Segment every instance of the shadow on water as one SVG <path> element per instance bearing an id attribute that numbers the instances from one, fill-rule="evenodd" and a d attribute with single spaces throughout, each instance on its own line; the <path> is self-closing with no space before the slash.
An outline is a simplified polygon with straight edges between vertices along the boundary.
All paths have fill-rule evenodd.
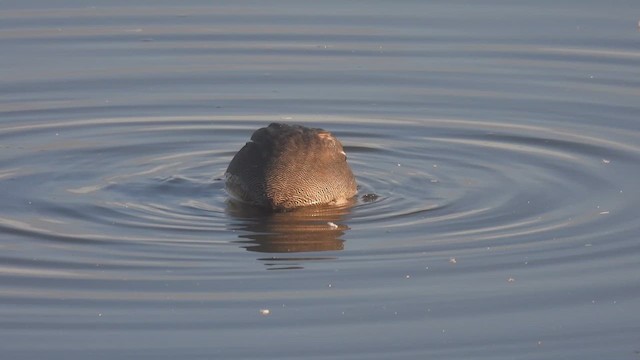
<path id="1" fill-rule="evenodd" d="M 347 204 L 340 206 L 318 206 L 285 212 L 274 212 L 229 200 L 227 204 L 226 212 L 233 221 L 230 225 L 231 230 L 240 232 L 238 243 L 249 251 L 268 253 L 292 253 L 330 251 L 339 251 L 344 249 L 344 242 L 342 238 L 349 229 L 345 222 L 356 199 Z M 268 258 L 269 261 L 296 260 L 325 260 L 330 258 L 324 257 L 312 257 L 307 257 Z"/>

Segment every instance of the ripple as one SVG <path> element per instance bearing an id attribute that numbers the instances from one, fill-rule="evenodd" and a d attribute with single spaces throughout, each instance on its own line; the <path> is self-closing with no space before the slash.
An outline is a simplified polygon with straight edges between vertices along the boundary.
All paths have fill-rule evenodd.
<path id="1" fill-rule="evenodd" d="M 572 133 L 557 127 L 528 126 L 449 119 L 424 119 L 420 122 L 404 121 L 401 128 L 388 120 L 324 117 L 322 121 L 343 140 L 359 184 L 359 199 L 348 207 L 271 215 L 230 206 L 221 179 L 228 162 L 253 129 L 272 121 L 283 121 L 280 117 L 264 116 L 260 118 L 239 116 L 205 117 L 182 117 L 110 118 L 8 126 L 0 132 L 0 138 L 10 136 L 12 140 L 37 136 L 49 139 L 46 143 L 19 152 L 15 159 L 9 159 L 4 182 L 11 185 L 35 182 L 42 177 L 59 179 L 56 183 L 29 196 L 41 216 L 36 225 L 5 216 L 2 225 L 7 231 L 52 239 L 83 241 L 111 241 L 148 244 L 155 243 L 199 246 L 236 243 L 249 250 L 282 253 L 303 251 L 342 250 L 346 245 L 355 249 L 367 249 L 366 238 L 385 240 L 378 234 L 392 234 L 402 239 L 377 245 L 392 249 L 405 246 L 423 251 L 438 250 L 528 247 L 547 238 L 559 239 L 568 233 L 583 242 L 594 233 L 602 233 L 601 216 L 630 212 L 632 205 L 627 194 L 620 195 L 629 185 L 617 183 L 607 170 L 637 162 L 640 151 L 633 145 L 613 142 L 604 137 Z M 33 173 L 23 175 L 20 183 L 12 181 L 19 159 L 36 155 L 42 148 L 46 153 L 40 163 L 32 161 Z M 109 147 L 100 143 L 68 141 L 80 137 L 108 136 Z M 361 123 L 359 132 L 343 131 L 347 124 Z M 296 115 L 295 121 L 308 124 L 315 119 Z M 59 230 L 70 225 L 83 231 L 76 233 Z M 594 191 L 608 195 L 597 202 L 593 197 Z M 365 201 L 364 194 L 375 194 L 375 201 Z M 59 196 L 65 193 L 72 195 L 49 200 L 52 194 Z M 615 226 L 634 227 L 626 223 L 612 222 Z M 70 169 L 82 176 L 70 176 Z M 211 235 L 225 240 L 210 240 Z M 334 231 L 329 224 L 338 224 Z"/>
<path id="2" fill-rule="evenodd" d="M 594 191 L 617 200 L 617 212 L 631 212 L 633 202 L 627 202 L 620 195 L 623 186 L 616 184 L 607 171 L 610 162 L 634 162 L 638 155 L 638 150 L 625 144 L 604 146 L 605 140 L 590 137 L 588 142 L 573 140 L 578 136 L 568 136 L 555 128 L 527 127 L 527 137 L 518 134 L 522 128 L 500 125 L 498 129 L 490 123 L 469 123 L 467 128 L 441 128 L 447 121 L 435 121 L 430 129 L 428 119 L 425 132 L 446 132 L 446 136 L 422 136 L 405 139 L 402 144 L 388 144 L 387 159 L 404 159 L 402 164 L 387 163 L 383 173 L 381 168 L 361 171 L 369 181 L 376 180 L 376 185 L 366 184 L 366 191 L 375 191 L 383 199 L 370 205 L 354 209 L 352 224 L 361 226 L 370 237 L 373 231 L 385 230 L 401 239 L 388 244 L 394 247 L 420 239 L 422 251 L 463 247 L 474 249 L 509 247 L 530 247 L 532 242 L 538 242 L 548 238 L 558 241 L 567 233 L 583 233 L 576 238 L 583 242 L 591 233 L 603 230 L 596 217 L 610 214 L 610 210 L 604 210 L 604 203 L 594 203 Z M 410 148 L 406 156 L 396 156 L 394 152 L 402 152 L 405 143 L 421 144 Z M 362 164 L 378 164 L 383 162 L 369 158 L 363 159 Z M 360 164 L 355 163 L 356 173 Z"/>

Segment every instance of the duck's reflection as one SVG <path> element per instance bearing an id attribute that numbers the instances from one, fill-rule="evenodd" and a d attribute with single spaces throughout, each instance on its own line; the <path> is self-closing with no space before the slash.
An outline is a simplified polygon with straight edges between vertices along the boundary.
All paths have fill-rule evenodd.
<path id="1" fill-rule="evenodd" d="M 349 228 L 343 223 L 350 210 L 353 202 L 340 206 L 324 206 L 303 208 L 287 212 L 271 212 L 258 208 L 233 201 L 228 201 L 227 206 L 227 212 L 233 220 L 231 229 L 239 232 L 239 243 L 249 251 L 272 253 L 291 253 L 329 251 L 336 251 L 344 249 L 344 241 L 342 237 Z M 270 257 L 269 261 L 284 261 L 294 260 L 299 261 L 317 259 L 327 259 L 327 257 L 294 257 L 288 256 L 284 258 Z"/>

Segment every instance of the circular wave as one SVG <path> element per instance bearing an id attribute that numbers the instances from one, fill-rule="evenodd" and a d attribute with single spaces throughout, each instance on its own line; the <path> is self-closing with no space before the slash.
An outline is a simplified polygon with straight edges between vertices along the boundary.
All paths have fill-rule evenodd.
<path id="1" fill-rule="evenodd" d="M 249 250 L 281 253 L 353 249 L 367 252 L 373 246 L 394 252 L 433 252 L 510 247 L 529 248 L 539 242 L 553 241 L 568 247 L 572 238 L 585 243 L 613 231 L 623 231 L 633 226 L 624 219 L 601 226 L 602 218 L 630 212 L 629 183 L 617 183 L 608 173 L 638 161 L 640 151 L 636 147 L 556 128 L 527 126 L 523 136 L 523 126 L 444 119 L 392 122 L 326 116 L 321 122 L 343 141 L 359 184 L 359 196 L 350 206 L 270 214 L 229 204 L 221 178 L 231 157 L 249 137 L 252 130 L 272 121 L 293 120 L 267 116 L 261 117 L 162 117 L 99 119 L 7 126 L 0 133 L 0 139 L 16 143 L 36 137 L 41 142 L 17 147 L 3 163 L 4 181 L 15 194 L 26 194 L 23 187 L 38 184 L 27 196 L 11 204 L 39 215 L 28 224 L 6 211 L 2 217 L 4 231 L 60 242 L 108 242 L 136 247 L 147 255 L 149 243 L 160 258 L 168 246 L 180 251 L 191 248 L 210 249 L 231 243 Z M 32 165 L 28 170 L 18 167 L 27 157 Z M 307 125 L 313 120 L 302 116 L 294 119 Z M 356 122 L 360 131 L 342 130 Z"/>

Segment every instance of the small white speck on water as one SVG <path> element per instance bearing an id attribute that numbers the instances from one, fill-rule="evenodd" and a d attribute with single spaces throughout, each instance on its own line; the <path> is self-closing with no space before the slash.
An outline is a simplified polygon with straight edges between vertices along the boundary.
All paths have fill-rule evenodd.
<path id="1" fill-rule="evenodd" d="M 602 215 L 608 214 L 611 212 L 609 211 L 603 211 L 598 214 Z"/>
<path id="2" fill-rule="evenodd" d="M 268 309 L 260 309 L 259 311 L 260 315 L 265 316 L 266 316 L 270 315 L 271 311 Z"/>
<path id="3" fill-rule="evenodd" d="M 602 159 L 602 163 L 607 164 L 609 164 L 611 161 L 607 159 Z"/>
<path id="4" fill-rule="evenodd" d="M 542 341 L 537 341 L 537 345 L 540 346 L 542 345 Z"/>
<path id="5" fill-rule="evenodd" d="M 397 163 L 397 166 L 400 167 L 402 165 L 399 163 Z"/>
<path id="6" fill-rule="evenodd" d="M 433 183 L 437 183 L 440 182 L 436 179 L 431 179 L 430 182 Z"/>
<path id="7" fill-rule="evenodd" d="M 59 136 L 59 133 L 55 133 L 55 136 Z"/>
<path id="8" fill-rule="evenodd" d="M 98 313 L 98 317 L 102 317 L 104 315 L 102 313 Z"/>
<path id="9" fill-rule="evenodd" d="M 338 224 L 337 226 L 336 224 L 332 222 L 329 222 L 327 223 L 331 229 L 336 229 L 338 228 Z"/>
<path id="10" fill-rule="evenodd" d="M 454 264 L 458 263 L 457 262 L 456 258 L 454 257 L 453 257 L 449 259 L 449 263 Z"/>
<path id="11" fill-rule="evenodd" d="M 589 75 L 590 80 L 591 79 L 594 79 L 594 75 Z"/>
<path id="12" fill-rule="evenodd" d="M 405 275 L 405 278 L 408 279 L 412 276 L 409 275 Z"/>
<path id="13" fill-rule="evenodd" d="M 511 277 L 510 276 L 507 280 L 508 283 L 514 283 L 516 281 L 515 278 Z"/>
<path id="14" fill-rule="evenodd" d="M 432 166 L 433 168 L 437 168 L 439 166 L 437 164 L 433 164 Z"/>
<path id="15" fill-rule="evenodd" d="M 332 284 L 330 282 L 327 286 L 328 288 L 332 288 Z"/>

